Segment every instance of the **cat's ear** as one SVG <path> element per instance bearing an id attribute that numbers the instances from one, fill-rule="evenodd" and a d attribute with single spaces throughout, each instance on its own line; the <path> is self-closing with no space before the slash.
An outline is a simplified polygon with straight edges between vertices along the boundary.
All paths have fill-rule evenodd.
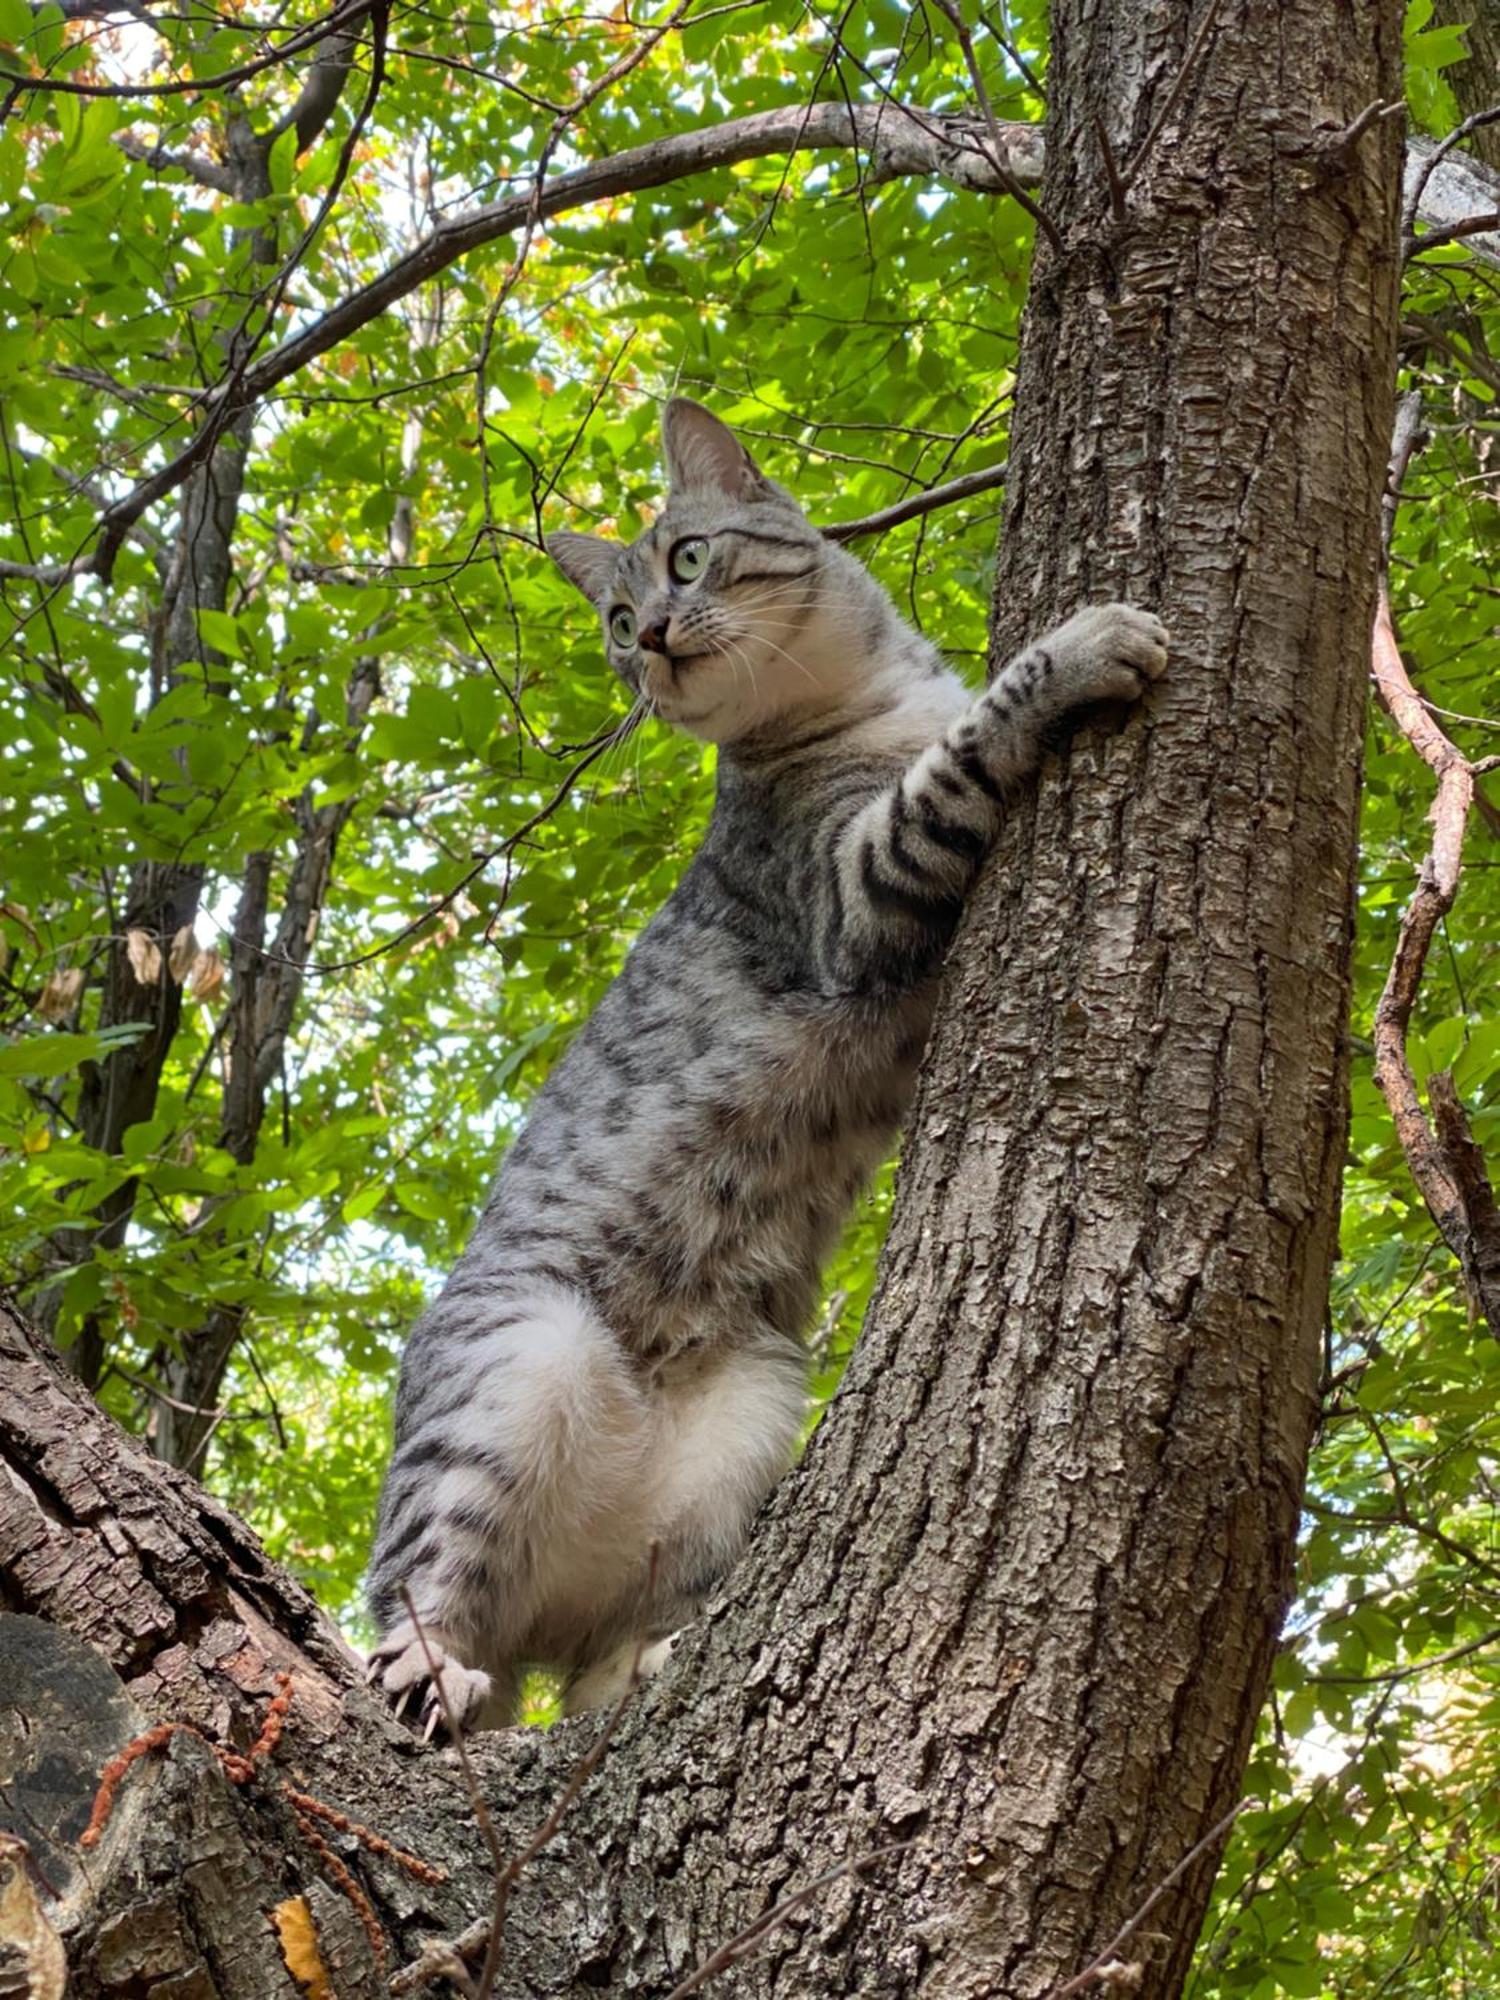
<path id="1" fill-rule="evenodd" d="M 706 408 L 686 398 L 671 398 L 663 411 L 662 436 L 670 486 L 675 491 L 711 491 L 742 499 L 762 497 L 772 488 L 734 433 Z"/>
<path id="2" fill-rule="evenodd" d="M 620 552 L 616 545 L 599 537 L 563 530 L 544 537 L 545 549 L 566 577 L 594 604 L 603 595 L 613 573 Z"/>

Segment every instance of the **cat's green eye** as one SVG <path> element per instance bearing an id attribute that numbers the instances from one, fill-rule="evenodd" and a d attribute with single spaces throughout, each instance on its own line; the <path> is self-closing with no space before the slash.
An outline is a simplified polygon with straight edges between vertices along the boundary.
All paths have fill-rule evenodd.
<path id="1" fill-rule="evenodd" d="M 668 565 L 673 579 L 683 584 L 694 581 L 703 575 L 709 560 L 709 543 L 705 538 L 696 537 L 677 542 L 669 552 Z"/>
<path id="2" fill-rule="evenodd" d="M 612 611 L 609 622 L 611 634 L 617 644 L 623 647 L 628 647 L 634 644 L 637 636 L 637 623 L 635 615 L 628 607 L 620 606 Z"/>

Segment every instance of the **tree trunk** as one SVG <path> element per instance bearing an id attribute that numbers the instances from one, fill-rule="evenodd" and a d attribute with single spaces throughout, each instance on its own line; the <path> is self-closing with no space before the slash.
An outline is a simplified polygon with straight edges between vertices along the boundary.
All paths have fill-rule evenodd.
<path id="1" fill-rule="evenodd" d="M 1170 0 L 1057 0 L 1044 205 L 1066 249 L 1040 248 L 1023 351 L 994 657 L 1086 599 L 1127 594 L 1162 611 L 1175 637 L 1167 680 L 1116 730 L 1090 729 L 1014 819 L 952 956 L 873 1314 L 833 1410 L 713 1608 L 625 1716 L 594 1779 L 514 1889 L 497 1989 L 503 1995 L 663 1994 L 730 1935 L 835 1863 L 901 1846 L 780 1922 L 731 1981 L 744 1996 L 910 1995 L 1036 2000 L 1085 1967 L 1235 1801 L 1287 1594 L 1297 1505 L 1314 1414 L 1342 1147 L 1355 809 L 1378 518 L 1392 403 L 1399 139 L 1388 121 L 1342 148 L 1335 134 L 1375 100 L 1399 96 L 1400 7 L 1287 1 L 1215 11 L 1203 33 Z M 421 1751 L 373 1707 L 313 1609 L 189 1481 L 149 1464 L 11 1329 L 0 1372 L 0 1453 L 19 1475 L 0 1504 L 0 1552 L 9 1603 L 93 1642 L 106 1664 L 32 1618 L 6 1620 L 5 1677 L 69 1675 L 70 1697 L 0 1753 L 34 1838 L 78 1835 L 100 1760 L 137 1726 L 119 1694 L 245 1746 L 279 1667 L 295 1675 L 287 1736 L 258 1785 L 235 1787 L 191 1737 L 132 1769 L 87 1877 L 61 1844 L 45 1855 L 82 1994 L 293 1992 L 267 1911 L 305 1896 L 335 1993 L 378 1991 L 372 1947 L 270 1781 L 284 1773 L 452 1873 L 438 1888 L 331 1836 L 398 1957 L 485 1910 L 487 1867 L 450 1754 Z M 600 1722 L 478 1741 L 472 1761 L 508 1850 L 537 1825 Z M 1179 1992 L 1216 1858 L 1211 1843 L 1118 1950 L 1153 2000 Z M 1114 221 L 1096 117 L 1132 181 L 1125 219 Z"/>
<path id="2" fill-rule="evenodd" d="M 1437 23 L 1462 25 L 1465 29 L 1466 58 L 1445 73 L 1464 119 L 1500 107 L 1500 0 L 1436 0 L 1433 17 Z M 1469 148 L 1493 171 L 1500 172 L 1500 119 L 1478 128 L 1470 137 Z"/>
<path id="3" fill-rule="evenodd" d="M 78 1108 L 80 1136 L 89 1148 L 119 1155 L 125 1131 L 154 1117 L 162 1077 L 180 1024 L 182 988 L 166 968 L 174 937 L 197 918 L 206 870 L 198 860 L 146 858 L 132 866 L 118 935 L 108 951 L 97 1022 L 99 1029 L 149 1022 L 148 1031 L 86 1068 Z M 224 666 L 224 656 L 205 644 L 199 629 L 199 613 L 225 610 L 233 572 L 233 545 L 255 412 L 240 412 L 183 488 L 174 547 L 152 633 L 152 702 L 177 685 L 188 662 Z M 62 1263 L 123 1244 L 134 1212 L 138 1183 L 128 1179 L 101 1202 L 91 1229 L 64 1231 L 53 1248 Z M 248 204 L 269 195 L 268 140 L 257 137 L 242 116 L 229 120 L 226 153 L 236 198 Z M 104 1326 L 98 1314 L 89 1314 L 68 1352 L 71 1367 L 88 1386 L 96 1388 L 106 1356 Z M 239 233 L 247 268 L 246 291 L 276 260 L 274 229 L 255 228 Z M 130 932 L 145 932 L 160 952 L 160 970 L 149 983 L 137 979 L 127 940 Z M 42 1290 L 38 1316 L 50 1331 L 61 1303 L 61 1281 Z M 237 359 L 236 339 L 221 330 L 212 350 L 227 363 Z"/>

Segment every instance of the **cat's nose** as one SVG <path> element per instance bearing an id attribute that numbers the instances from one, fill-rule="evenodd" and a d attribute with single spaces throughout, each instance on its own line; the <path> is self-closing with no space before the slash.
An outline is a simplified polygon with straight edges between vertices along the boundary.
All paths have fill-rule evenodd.
<path id="1" fill-rule="evenodd" d="M 639 633 L 639 643 L 645 649 L 665 655 L 667 651 L 667 619 L 663 618 L 641 627 Z"/>

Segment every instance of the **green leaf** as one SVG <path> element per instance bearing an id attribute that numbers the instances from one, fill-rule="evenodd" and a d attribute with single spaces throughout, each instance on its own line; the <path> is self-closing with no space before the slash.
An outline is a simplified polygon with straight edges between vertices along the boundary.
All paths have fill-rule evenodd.
<path id="1" fill-rule="evenodd" d="M 77 1069 L 80 1063 L 107 1055 L 111 1050 L 127 1045 L 150 1031 L 151 1024 L 140 1021 L 97 1033 L 49 1032 L 7 1042 L 0 1042 L 0 1075 L 52 1078 Z"/>

